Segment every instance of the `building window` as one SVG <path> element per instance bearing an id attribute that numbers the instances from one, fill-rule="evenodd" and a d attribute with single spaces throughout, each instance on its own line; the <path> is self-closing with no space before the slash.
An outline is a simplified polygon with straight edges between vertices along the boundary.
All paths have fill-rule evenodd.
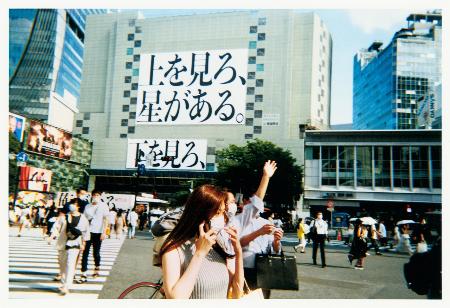
<path id="1" fill-rule="evenodd" d="M 256 71 L 264 71 L 264 64 L 257 64 L 256 69 Z"/>
<path id="2" fill-rule="evenodd" d="M 83 118 L 83 120 L 90 120 L 90 113 L 88 112 L 86 113 L 84 113 Z"/>
<path id="3" fill-rule="evenodd" d="M 135 25 L 135 19 L 130 19 L 129 18 L 128 23 L 130 27 L 134 27 Z"/>
<path id="4" fill-rule="evenodd" d="M 254 130 L 253 133 L 256 134 L 261 134 L 262 130 L 262 127 L 260 126 L 254 126 Z"/>
<path id="5" fill-rule="evenodd" d="M 250 41 L 249 44 L 249 49 L 256 49 L 256 41 Z"/>
<path id="6" fill-rule="evenodd" d="M 128 126 L 128 119 L 122 119 L 121 122 L 121 126 Z"/>
<path id="7" fill-rule="evenodd" d="M 258 41 L 261 41 L 265 40 L 265 33 L 258 33 Z"/>
<path id="8" fill-rule="evenodd" d="M 126 62 L 126 69 L 132 69 L 132 62 Z"/>
<path id="9" fill-rule="evenodd" d="M 207 163 L 206 166 L 206 171 L 215 171 L 215 164 L 213 163 Z"/>
<path id="10" fill-rule="evenodd" d="M 431 146 L 431 153 L 432 173 L 432 182 L 433 188 L 441 188 L 442 186 L 441 172 L 442 164 L 441 160 L 442 154 L 442 148 L 439 146 Z"/>
<path id="11" fill-rule="evenodd" d="M 255 102 L 263 102 L 263 95 L 255 95 Z"/>
<path id="12" fill-rule="evenodd" d="M 410 183 L 409 180 L 409 146 L 392 146 L 393 162 L 394 184 L 394 187 L 398 187 L 409 188 Z"/>
<path id="13" fill-rule="evenodd" d="M 129 119 L 135 119 L 136 117 L 136 112 L 130 112 L 129 115 Z"/>
<path id="14" fill-rule="evenodd" d="M 245 139 L 252 139 L 253 138 L 253 134 L 245 134 Z"/>
<path id="15" fill-rule="evenodd" d="M 127 134 L 120 134 L 120 138 L 124 139 L 127 138 Z"/>
<path id="16" fill-rule="evenodd" d="M 248 87 L 247 90 L 247 95 L 254 95 L 255 91 L 255 88 L 253 87 Z"/>
<path id="17" fill-rule="evenodd" d="M 262 79 L 257 79 L 256 82 L 256 87 L 263 87 L 264 83 L 264 80 Z"/>
<path id="18" fill-rule="evenodd" d="M 336 174 L 337 164 L 336 166 L 337 151 L 336 146 L 323 146 L 322 149 L 322 185 L 330 185 L 335 186 L 336 184 Z"/>
<path id="19" fill-rule="evenodd" d="M 127 90 L 123 92 L 123 97 L 130 97 L 130 92 L 131 91 Z"/>
<path id="20" fill-rule="evenodd" d="M 266 25 L 266 17 L 262 17 L 264 18 L 258 18 L 258 25 Z"/>
<path id="21" fill-rule="evenodd" d="M 246 118 L 246 126 L 253 126 L 253 118 Z"/>
<path id="22" fill-rule="evenodd" d="M 265 54 L 265 48 L 258 48 L 257 51 L 257 56 L 264 56 Z"/>
<path id="23" fill-rule="evenodd" d="M 127 55 L 133 55 L 133 48 L 127 48 Z"/>
<path id="24" fill-rule="evenodd" d="M 134 43 L 134 47 L 141 47 L 141 40 L 136 40 Z"/>
<path id="25" fill-rule="evenodd" d="M 137 90 L 138 88 L 138 83 L 132 83 L 131 88 L 131 90 Z"/>
<path id="26" fill-rule="evenodd" d="M 257 26 L 250 26 L 250 33 L 257 33 Z"/>
<path id="27" fill-rule="evenodd" d="M 122 111 L 124 112 L 128 112 L 129 110 L 129 105 L 123 105 Z"/>
<path id="28" fill-rule="evenodd" d="M 346 186 L 354 186 L 354 150 L 353 146 L 338 146 L 339 158 L 339 185 Z"/>
<path id="29" fill-rule="evenodd" d="M 429 159 L 428 154 L 428 146 L 412 146 L 411 149 L 411 155 L 413 172 L 413 186 L 416 188 L 429 188 L 429 176 L 428 163 Z"/>
<path id="30" fill-rule="evenodd" d="M 140 55 L 134 55 L 133 58 L 134 63 L 135 62 L 139 62 L 140 60 Z"/>
<path id="31" fill-rule="evenodd" d="M 82 127 L 83 125 L 83 120 L 77 120 L 76 123 L 76 127 Z"/>
<path id="32" fill-rule="evenodd" d="M 320 158 L 320 147 L 318 146 L 309 146 L 311 147 L 306 147 L 305 152 L 305 159 L 308 160 L 319 160 Z"/>
<path id="33" fill-rule="evenodd" d="M 139 69 L 133 69 L 132 74 L 134 76 L 139 76 Z"/>
<path id="34" fill-rule="evenodd" d="M 255 79 L 255 72 L 248 72 L 248 78 L 246 78 L 250 80 L 251 79 Z"/>
<path id="35" fill-rule="evenodd" d="M 135 133 L 135 127 L 133 126 L 129 127 L 128 128 L 128 133 L 133 133 L 131 134 Z"/>
<path id="36" fill-rule="evenodd" d="M 254 110 L 254 103 L 247 103 L 246 106 L 246 110 Z"/>
<path id="37" fill-rule="evenodd" d="M 128 41 L 133 41 L 134 39 L 134 34 L 128 34 Z"/>
<path id="38" fill-rule="evenodd" d="M 83 127 L 82 130 L 82 134 L 89 134 L 89 127 Z"/>
<path id="39" fill-rule="evenodd" d="M 256 64 L 256 57 L 252 56 L 248 58 L 248 64 Z"/>
<path id="40" fill-rule="evenodd" d="M 215 155 L 215 147 L 207 147 L 207 155 Z"/>
<path id="41" fill-rule="evenodd" d="M 135 33 L 142 33 L 142 27 L 140 26 L 136 26 L 135 29 Z"/>
<path id="42" fill-rule="evenodd" d="M 137 102 L 137 98 L 136 97 L 132 97 L 130 100 L 130 104 L 133 105 L 135 105 Z"/>
<path id="43" fill-rule="evenodd" d="M 254 115 L 255 118 L 262 118 L 262 110 L 255 110 Z"/>
<path id="44" fill-rule="evenodd" d="M 390 178 L 390 147 L 386 146 L 378 146 L 374 148 L 374 161 L 375 185 L 378 187 L 391 187 Z"/>
<path id="45" fill-rule="evenodd" d="M 127 83 L 131 83 L 131 76 L 125 76 L 124 82 Z"/>

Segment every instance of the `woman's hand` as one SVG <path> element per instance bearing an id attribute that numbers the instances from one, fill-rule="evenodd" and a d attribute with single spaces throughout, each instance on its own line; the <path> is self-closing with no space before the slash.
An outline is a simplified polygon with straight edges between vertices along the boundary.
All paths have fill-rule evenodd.
<path id="1" fill-rule="evenodd" d="M 217 233 L 215 229 L 212 229 L 205 233 L 204 228 L 204 222 L 199 225 L 199 236 L 197 240 L 195 242 L 196 250 L 196 254 L 197 254 L 203 257 L 207 255 L 211 249 L 212 247 L 216 242 Z"/>
<path id="2" fill-rule="evenodd" d="M 235 251 L 235 253 L 241 252 L 242 250 L 242 249 L 239 238 L 237 229 L 233 226 L 232 226 L 224 228 L 226 229 L 224 230 L 229 234 L 232 245 Z"/>

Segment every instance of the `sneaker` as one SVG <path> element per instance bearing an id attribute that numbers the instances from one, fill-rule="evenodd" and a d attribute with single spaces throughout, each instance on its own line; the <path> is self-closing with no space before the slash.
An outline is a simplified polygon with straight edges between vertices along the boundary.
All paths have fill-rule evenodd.
<path id="1" fill-rule="evenodd" d="M 302 250 L 301 253 L 305 253 L 305 250 Z"/>
<path id="2" fill-rule="evenodd" d="M 377 251 L 376 255 L 382 255 L 382 253 L 378 252 Z"/>
<path id="3" fill-rule="evenodd" d="M 366 252 L 366 256 L 370 256 L 370 253 Z"/>
<path id="4" fill-rule="evenodd" d="M 69 292 L 69 290 L 68 289 L 64 287 L 60 287 L 59 290 L 59 294 L 63 296 L 67 295 Z"/>
<path id="5" fill-rule="evenodd" d="M 54 281 L 61 281 L 61 275 L 58 275 L 54 277 L 53 280 Z"/>
<path id="6" fill-rule="evenodd" d="M 358 265 L 353 268 L 360 270 L 364 270 L 364 267 L 360 266 L 358 266 Z"/>
<path id="7" fill-rule="evenodd" d="M 76 280 L 76 283 L 81 284 L 86 283 L 87 281 L 87 276 L 83 275 L 82 274 L 80 278 Z"/>
<path id="8" fill-rule="evenodd" d="M 294 248 L 295 252 L 298 252 L 298 250 L 297 246 L 292 247 Z"/>

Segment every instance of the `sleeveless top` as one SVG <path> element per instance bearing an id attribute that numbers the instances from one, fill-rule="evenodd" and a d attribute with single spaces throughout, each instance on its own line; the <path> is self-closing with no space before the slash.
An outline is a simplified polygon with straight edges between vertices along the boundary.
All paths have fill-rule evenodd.
<path id="1" fill-rule="evenodd" d="M 195 285 L 191 295 L 189 299 L 226 299 L 229 283 L 229 275 L 225 259 L 218 254 L 214 249 L 211 249 L 207 256 L 204 259 L 201 265 Z M 191 241 L 187 241 L 179 247 L 177 249 L 181 262 L 181 276 L 187 268 L 195 252 L 195 244 Z"/>

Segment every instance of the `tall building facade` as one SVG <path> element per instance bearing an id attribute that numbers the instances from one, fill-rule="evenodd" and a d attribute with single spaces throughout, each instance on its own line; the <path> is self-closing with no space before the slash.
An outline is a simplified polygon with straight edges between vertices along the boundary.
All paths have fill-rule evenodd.
<path id="1" fill-rule="evenodd" d="M 313 13 L 301 13 L 285 10 L 266 10 L 150 18 L 145 18 L 140 13 L 130 12 L 91 16 L 87 18 L 84 65 L 79 108 L 80 112 L 76 118 L 74 132 L 93 141 L 92 175 L 97 175 L 96 185 L 103 181 L 113 181 L 115 177 L 132 176 L 136 170 L 136 165 L 129 166 L 127 162 L 130 140 L 157 139 L 186 139 L 193 138 L 207 140 L 206 163 L 202 172 L 212 172 L 216 170 L 216 151 L 232 144 L 243 145 L 248 140 L 258 138 L 270 141 L 291 151 L 300 164 L 303 160 L 303 145 L 299 139 L 305 127 L 312 126 L 322 129 L 329 129 L 331 76 L 332 40 L 329 32 L 319 16 Z M 236 68 L 240 77 L 239 86 L 244 85 L 242 114 L 236 125 L 212 124 L 169 124 L 165 122 L 160 125 L 143 125 L 141 115 L 155 115 L 151 110 L 156 104 L 144 104 L 147 98 L 140 94 L 140 87 L 148 86 L 149 75 L 158 73 L 156 68 L 149 73 L 138 70 L 155 59 L 152 55 L 159 57 L 169 54 L 174 60 L 165 75 L 193 73 L 196 54 L 192 52 L 192 67 L 183 68 L 180 59 L 188 51 L 209 51 L 203 55 L 212 62 L 214 51 L 221 51 L 222 61 L 229 51 L 232 55 L 235 50 L 246 57 Z M 224 61 L 217 74 L 232 75 L 232 69 Z M 228 104 L 217 116 L 222 122 L 232 107 Z M 202 74 L 208 82 L 208 64 L 203 64 Z M 177 75 L 173 75 L 169 82 L 175 82 Z M 165 103 L 172 106 L 176 98 Z M 126 185 L 117 185 L 117 189 L 125 189 Z M 150 164 L 148 169 L 155 170 L 155 164 Z M 194 117 L 191 109 L 190 118 Z"/>
<path id="2" fill-rule="evenodd" d="M 72 131 L 74 113 L 77 112 L 77 106 L 80 94 L 80 87 L 82 76 L 85 25 L 87 14 L 105 14 L 107 10 L 85 9 L 11 9 L 9 13 L 9 103 L 10 111 L 32 118 L 38 119 L 67 130 Z"/>
<path id="3" fill-rule="evenodd" d="M 440 11 L 434 11 L 423 14 L 411 14 L 407 19 L 407 27 L 398 31 L 386 48 L 382 48 L 382 43 L 377 41 L 371 44 L 369 48 L 360 51 L 354 56 L 353 77 L 353 129 L 413 129 L 418 128 L 417 113 L 419 106 L 419 100 L 432 94 L 436 86 L 441 83 L 441 57 L 442 17 Z"/>

